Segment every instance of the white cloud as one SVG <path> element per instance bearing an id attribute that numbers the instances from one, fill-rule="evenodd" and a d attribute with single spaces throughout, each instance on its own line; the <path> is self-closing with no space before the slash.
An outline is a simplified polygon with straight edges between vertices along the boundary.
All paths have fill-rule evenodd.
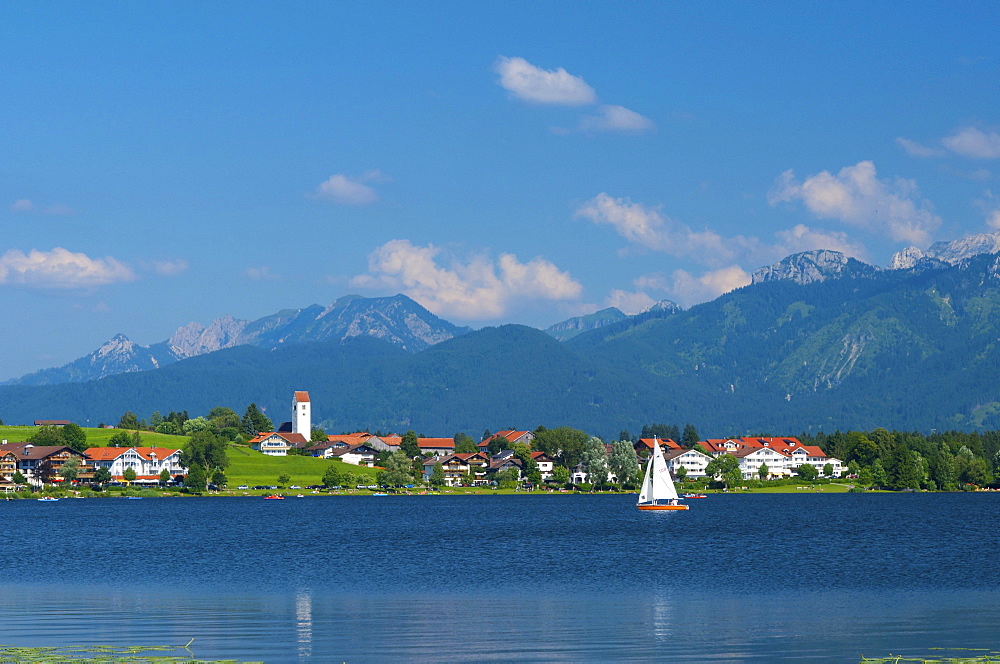
<path id="1" fill-rule="evenodd" d="M 513 254 L 502 254 L 496 262 L 479 255 L 466 262 L 451 261 L 446 268 L 438 264 L 440 249 L 431 245 L 424 247 L 415 246 L 407 240 L 391 240 L 369 254 L 369 274 L 355 276 L 351 281 L 352 285 L 367 288 L 386 288 L 398 290 L 411 297 L 436 314 L 470 320 L 496 319 L 507 313 L 512 306 L 524 300 L 560 301 L 577 298 L 582 292 L 582 286 L 567 273 L 540 257 L 522 264 Z"/>
<path id="2" fill-rule="evenodd" d="M 135 276 L 134 272 L 126 265 L 112 258 L 94 259 L 82 253 L 74 253 L 62 248 L 58 247 L 49 252 L 33 250 L 27 254 L 15 249 L 7 251 L 0 259 L 0 284 L 20 285 L 39 288 L 86 288 L 133 280 Z"/>
<path id="3" fill-rule="evenodd" d="M 366 183 L 383 181 L 384 177 L 378 170 L 365 172 L 360 177 L 352 177 L 342 174 L 334 174 L 318 186 L 312 196 L 319 199 L 339 204 L 358 205 L 366 205 L 379 200 L 375 189 Z"/>
<path id="4" fill-rule="evenodd" d="M 751 275 L 738 266 L 734 265 L 717 270 L 706 272 L 700 276 L 696 276 L 682 269 L 675 270 L 671 276 L 671 282 L 667 290 L 677 302 L 685 306 L 711 300 L 723 294 L 751 283 Z"/>
<path id="5" fill-rule="evenodd" d="M 70 215 L 74 212 L 70 207 L 62 204 L 56 204 L 43 207 L 39 206 L 29 199 L 17 199 L 10 207 L 11 211 L 23 213 L 31 213 L 55 216 L 65 216 Z"/>
<path id="6" fill-rule="evenodd" d="M 188 262 L 183 259 L 178 259 L 173 261 L 167 260 L 153 262 L 153 268 L 154 272 L 162 276 L 176 276 L 186 271 L 189 266 Z"/>
<path id="7" fill-rule="evenodd" d="M 842 168 L 836 176 L 825 170 L 799 183 L 790 169 L 777 178 L 775 188 L 767 195 L 771 205 L 801 200 L 814 215 L 821 218 L 837 219 L 848 224 L 886 235 L 896 241 L 925 246 L 930 242 L 930 233 L 940 225 L 941 219 L 934 214 L 928 201 L 919 199 L 915 181 L 905 179 L 879 180 L 872 161 L 862 161 L 855 165 Z"/>
<path id="8" fill-rule="evenodd" d="M 732 244 L 738 245 L 746 241 L 742 236 L 729 240 L 712 231 L 697 231 L 662 214 L 657 210 L 624 198 L 615 199 L 603 192 L 579 207 L 574 216 L 587 219 L 594 223 L 611 225 L 623 237 L 630 242 L 655 251 L 661 251 L 679 257 L 688 257 L 703 263 L 714 264 L 731 259 L 733 252 Z"/>
<path id="9" fill-rule="evenodd" d="M 939 156 L 945 154 L 942 150 L 925 146 L 915 141 L 902 137 L 898 137 L 895 142 L 905 151 L 912 156 L 924 158 Z"/>
<path id="10" fill-rule="evenodd" d="M 655 125 L 651 120 L 625 107 L 614 105 L 603 105 L 598 108 L 598 114 L 584 116 L 581 120 L 580 129 L 586 131 L 612 131 L 638 133 L 653 129 Z"/>
<path id="11" fill-rule="evenodd" d="M 779 241 L 775 248 L 778 259 L 798 252 L 823 249 L 837 251 L 864 261 L 868 261 L 868 252 L 862 244 L 851 238 L 845 232 L 819 230 L 800 224 L 788 230 L 780 231 L 775 234 Z"/>
<path id="12" fill-rule="evenodd" d="M 957 131 L 952 135 L 942 139 L 942 143 L 950 150 L 960 155 L 971 158 L 988 159 L 1000 158 L 1000 135 L 995 132 L 986 133 L 974 127 L 968 127 Z"/>
<path id="13" fill-rule="evenodd" d="M 633 291 L 631 292 L 618 289 L 614 289 L 609 294 L 605 300 L 605 307 L 616 307 L 624 313 L 631 315 L 643 312 L 658 301 L 643 291 Z"/>
<path id="14" fill-rule="evenodd" d="M 990 228 L 996 231 L 1000 231 L 1000 209 L 997 209 L 990 212 L 986 220 L 986 225 Z"/>
<path id="15" fill-rule="evenodd" d="M 537 103 L 576 106 L 596 103 L 597 98 L 596 93 L 581 77 L 571 75 L 562 68 L 554 70 L 544 70 L 519 57 L 499 57 L 494 69 L 500 76 L 499 84 L 519 99 Z"/>
<path id="16" fill-rule="evenodd" d="M 247 278 L 256 281 L 277 281 L 281 279 L 280 275 L 272 274 L 269 266 L 261 266 L 259 267 L 253 267 L 246 269 L 244 273 Z"/>

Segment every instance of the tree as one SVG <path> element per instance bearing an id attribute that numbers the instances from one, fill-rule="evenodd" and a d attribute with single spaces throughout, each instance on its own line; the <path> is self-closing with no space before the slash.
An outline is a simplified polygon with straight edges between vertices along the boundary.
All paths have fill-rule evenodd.
<path id="1" fill-rule="evenodd" d="M 627 430 L 622 430 L 619 434 L 618 441 L 625 441 L 630 443 L 634 442 L 631 433 Z"/>
<path id="2" fill-rule="evenodd" d="M 588 482 L 595 486 L 606 484 L 608 477 L 608 464 L 607 451 L 603 442 L 599 438 L 591 436 L 588 440 L 583 450 L 582 459 L 583 466 L 586 473 Z"/>
<path id="3" fill-rule="evenodd" d="M 431 473 L 429 479 L 431 486 L 436 487 L 440 487 L 445 485 L 445 475 L 442 463 L 439 462 L 434 465 Z"/>
<path id="4" fill-rule="evenodd" d="M 184 481 L 184 486 L 189 492 L 196 493 L 200 493 L 205 491 L 207 484 L 206 470 L 196 463 L 189 466 Z"/>
<path id="5" fill-rule="evenodd" d="M 228 484 L 228 480 L 224 472 L 220 469 L 216 469 L 212 476 L 212 483 L 219 487 L 224 487 Z"/>
<path id="6" fill-rule="evenodd" d="M 251 403 L 247 408 L 245 413 L 241 421 L 241 426 L 244 434 L 252 437 L 257 436 L 260 432 L 273 431 L 273 425 L 270 419 L 260 411 L 255 403 Z"/>
<path id="7" fill-rule="evenodd" d="M 322 480 L 323 484 L 328 488 L 345 484 L 349 482 L 340 472 L 336 463 L 332 462 L 325 471 Z"/>
<path id="8" fill-rule="evenodd" d="M 834 466 L 830 463 L 826 463 L 823 467 L 823 475 L 828 478 L 832 476 L 834 471 Z"/>
<path id="9" fill-rule="evenodd" d="M 94 482 L 100 485 L 103 485 L 111 481 L 112 477 L 109 469 L 105 467 L 98 467 L 94 473 Z"/>
<path id="10" fill-rule="evenodd" d="M 197 417 L 184 422 L 182 429 L 185 435 L 191 435 L 198 432 L 207 431 L 214 431 L 214 427 L 210 421 L 203 417 Z"/>
<path id="11" fill-rule="evenodd" d="M 687 448 L 691 448 L 698 443 L 700 438 L 696 429 L 693 424 L 685 424 L 680 442 L 683 447 Z"/>
<path id="12" fill-rule="evenodd" d="M 513 445 L 514 457 L 520 460 L 523 468 L 527 468 L 529 464 L 532 460 L 530 447 L 526 443 L 518 442 Z"/>
<path id="13" fill-rule="evenodd" d="M 23 474 L 18 469 L 11 477 L 12 482 L 16 485 L 27 485 L 27 480 Z"/>
<path id="14" fill-rule="evenodd" d="M 520 471 L 516 468 L 507 468 L 509 469 L 497 472 L 496 479 L 498 488 L 505 489 L 514 488 L 520 479 Z"/>
<path id="15" fill-rule="evenodd" d="M 619 485 L 634 484 L 637 480 L 640 468 L 635 451 L 630 440 L 624 437 L 611 443 L 611 452 L 608 461 L 608 466 L 610 470 L 616 477 Z"/>
<path id="16" fill-rule="evenodd" d="M 408 430 L 401 440 L 400 451 L 404 452 L 409 459 L 421 456 L 421 452 L 418 443 L 418 438 L 413 430 Z"/>
<path id="17" fill-rule="evenodd" d="M 114 447 L 130 447 L 132 443 L 131 435 L 124 431 L 118 431 L 109 439 L 109 446 Z"/>
<path id="18" fill-rule="evenodd" d="M 403 450 L 396 450 L 390 454 L 384 466 L 385 470 L 380 475 L 380 482 L 388 486 L 403 486 L 412 482 L 412 477 L 410 473 L 412 467 L 411 460 Z"/>
<path id="19" fill-rule="evenodd" d="M 59 471 L 59 475 L 67 481 L 71 481 L 76 480 L 79 474 L 81 463 L 77 457 L 72 457 L 63 463 Z"/>
<path id="20" fill-rule="evenodd" d="M 179 435 L 181 432 L 180 428 L 172 421 L 166 420 L 155 426 L 155 431 L 158 433 L 170 435 Z"/>
<path id="21" fill-rule="evenodd" d="M 278 476 L 277 481 L 278 485 L 282 487 L 286 486 L 290 481 L 290 475 L 286 473 L 282 473 Z"/>
<path id="22" fill-rule="evenodd" d="M 769 475 L 770 471 L 766 463 L 762 462 L 758 469 L 758 475 L 761 481 L 767 480 Z"/>
<path id="23" fill-rule="evenodd" d="M 487 450 L 490 455 L 494 455 L 504 450 L 512 449 L 510 442 L 505 436 L 496 436 L 490 440 L 487 446 Z"/>
<path id="24" fill-rule="evenodd" d="M 553 481 L 559 484 L 566 484 L 569 480 L 570 474 L 568 469 L 564 466 L 558 465 L 560 466 L 554 466 L 551 478 Z"/>
<path id="25" fill-rule="evenodd" d="M 136 415 L 136 414 L 131 411 L 126 411 L 121 417 L 117 426 L 120 429 L 140 429 L 140 424 Z"/>
<path id="26" fill-rule="evenodd" d="M 455 448 L 455 453 L 473 453 L 477 452 L 477 448 L 473 439 L 464 433 L 459 433 L 454 436 Z"/>
<path id="27" fill-rule="evenodd" d="M 240 417 L 230 408 L 221 406 L 211 409 L 207 418 L 211 423 L 213 427 L 216 431 L 220 431 L 225 428 L 230 427 L 240 427 L 241 423 Z"/>
<path id="28" fill-rule="evenodd" d="M 137 475 L 135 470 L 131 467 L 127 467 L 123 473 L 123 478 L 126 482 L 130 483 L 136 480 Z"/>
<path id="29" fill-rule="evenodd" d="M 52 425 L 45 425 L 36 429 L 29 438 L 30 442 L 38 446 L 61 445 L 65 445 L 66 441 L 60 428 Z"/>
<path id="30" fill-rule="evenodd" d="M 87 433 L 78 425 L 72 422 L 65 425 L 62 429 L 62 436 L 66 445 L 76 451 L 83 452 L 88 448 L 87 443 Z"/>
<path id="31" fill-rule="evenodd" d="M 328 439 L 327 435 L 324 429 L 317 427 L 311 429 L 310 440 L 312 442 L 326 442 Z"/>
<path id="32" fill-rule="evenodd" d="M 181 452 L 180 461 L 181 465 L 189 467 L 193 464 L 199 465 L 204 469 L 218 469 L 223 470 L 228 467 L 229 461 L 226 451 L 227 445 L 226 440 L 207 430 L 197 432 L 192 435 L 187 445 Z"/>
<path id="33" fill-rule="evenodd" d="M 742 479 L 742 474 L 738 459 L 729 454 L 723 454 L 714 458 L 707 464 L 705 472 L 708 477 L 719 479 L 724 482 L 727 489 L 739 483 Z"/>
<path id="34" fill-rule="evenodd" d="M 165 468 L 160 471 L 159 477 L 159 482 L 161 486 L 166 486 L 170 482 L 171 478 L 170 472 Z"/>
<path id="35" fill-rule="evenodd" d="M 872 483 L 873 486 L 880 487 L 885 487 L 888 482 L 887 474 L 883 465 L 880 459 L 875 459 L 870 468 Z"/>
<path id="36" fill-rule="evenodd" d="M 798 466 L 795 471 L 799 477 L 806 481 L 812 481 L 818 478 L 819 472 L 813 465 L 806 463 Z"/>
<path id="37" fill-rule="evenodd" d="M 568 468 L 576 466 L 581 461 L 584 446 L 590 437 L 583 431 L 564 426 L 556 429 L 548 429 L 536 432 L 533 444 L 534 449 L 544 452 L 551 457 L 559 464 Z"/>

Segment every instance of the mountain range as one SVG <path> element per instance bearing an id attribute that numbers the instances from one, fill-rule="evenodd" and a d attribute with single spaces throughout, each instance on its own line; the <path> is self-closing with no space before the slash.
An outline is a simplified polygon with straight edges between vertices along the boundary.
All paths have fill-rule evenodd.
<path id="1" fill-rule="evenodd" d="M 694 423 L 704 435 L 779 434 L 852 428 L 951 429 L 1000 429 L 1000 390 L 993 376 L 1000 364 L 1000 266 L 1000 233 L 898 252 L 885 270 L 829 250 L 796 254 L 754 273 L 752 284 L 686 310 L 665 304 L 633 317 L 611 309 L 540 330 L 516 325 L 470 331 L 437 318 L 408 298 L 342 298 L 329 306 L 287 311 L 253 322 L 222 318 L 206 327 L 193 324 L 180 329 L 167 341 L 144 349 L 119 336 L 94 354 L 65 367 L 22 377 L 22 384 L 0 387 L 0 416 L 9 423 L 49 418 L 113 422 L 127 409 L 146 417 L 154 411 L 185 410 L 197 414 L 222 404 L 241 412 L 252 400 L 283 420 L 292 390 L 307 389 L 312 394 L 314 418 L 331 432 L 358 429 L 413 430 L 429 435 L 568 424 L 611 438 L 624 428 L 636 431 L 645 423 Z M 77 362 L 104 373 L 103 379 L 72 383 L 57 377 L 86 372 Z"/>

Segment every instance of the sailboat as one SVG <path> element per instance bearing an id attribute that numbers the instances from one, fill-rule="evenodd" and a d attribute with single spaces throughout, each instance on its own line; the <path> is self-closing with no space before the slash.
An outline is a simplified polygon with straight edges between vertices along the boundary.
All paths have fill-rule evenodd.
<path id="1" fill-rule="evenodd" d="M 642 486 L 637 504 L 638 510 L 686 510 L 690 508 L 686 505 L 679 503 L 679 498 L 661 449 L 658 440 L 654 437 L 653 451 L 648 461 Z"/>

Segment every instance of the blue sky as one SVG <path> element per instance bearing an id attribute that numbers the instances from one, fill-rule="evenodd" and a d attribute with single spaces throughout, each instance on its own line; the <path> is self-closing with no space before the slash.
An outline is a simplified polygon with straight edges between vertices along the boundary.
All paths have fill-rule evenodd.
<path id="1" fill-rule="evenodd" d="M 181 324 L 229 315 L 250 319 L 355 293 L 372 296 L 404 292 L 447 320 L 476 327 L 515 321 L 539 327 L 614 304 L 631 313 L 661 298 L 690 306 L 747 283 L 754 269 L 800 250 L 834 248 L 881 266 L 900 248 L 1000 230 L 1000 45 L 1000 4 L 992 3 L 762 3 L 575 2 L 429 3 L 11 2 L 0 7 L 0 225 L 1 379 L 72 361 L 121 331 L 142 345 L 165 340 Z"/>

